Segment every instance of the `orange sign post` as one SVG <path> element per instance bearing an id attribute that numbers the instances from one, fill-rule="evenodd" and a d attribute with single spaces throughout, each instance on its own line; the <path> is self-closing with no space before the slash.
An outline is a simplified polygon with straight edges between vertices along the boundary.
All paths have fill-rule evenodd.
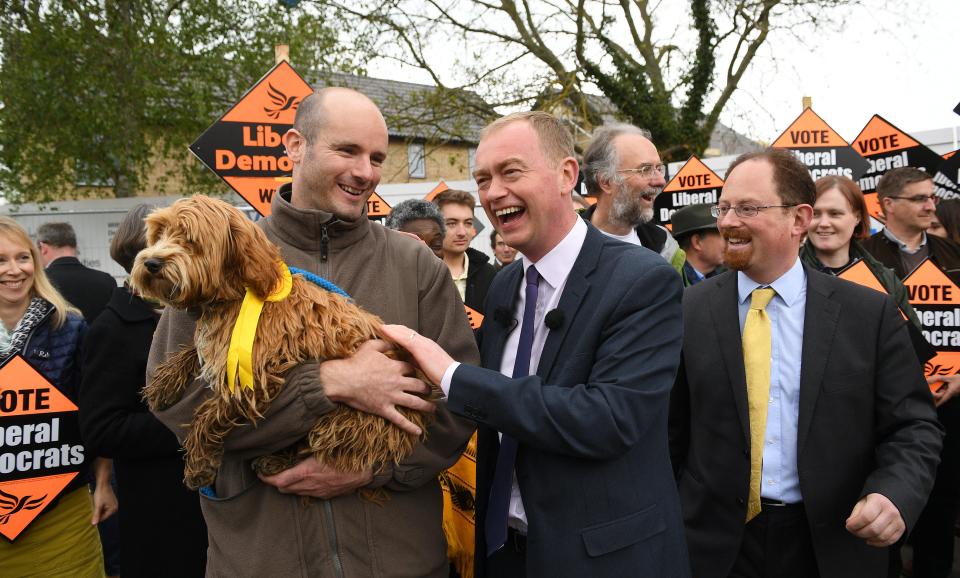
<path id="1" fill-rule="evenodd" d="M 874 218 L 881 218 L 879 211 L 879 203 L 876 198 L 876 189 L 879 179 L 891 169 L 909 166 L 918 168 L 933 174 L 942 160 L 938 154 L 914 139 L 879 115 L 874 115 L 853 141 L 854 149 L 867 160 L 870 166 L 868 170 L 859 180 L 859 185 L 866 197 L 869 211 Z"/>
<path id="2" fill-rule="evenodd" d="M 903 281 L 908 293 L 908 300 L 914 308 L 923 326 L 923 335 L 936 351 L 937 355 L 925 364 L 925 375 L 928 377 L 960 373 L 960 290 L 932 261 L 926 260 Z M 930 389 L 937 390 L 942 384 L 934 384 Z"/>
<path id="3" fill-rule="evenodd" d="M 15 540 L 49 505 L 77 475 L 84 463 L 85 458 L 76 417 L 78 407 L 18 354 L 0 368 L 0 534 L 11 541 Z"/>
<path id="4" fill-rule="evenodd" d="M 427 201 L 432 202 L 437 195 L 444 191 L 449 189 L 449 187 L 444 181 L 440 181 L 423 199 Z"/>
<path id="5" fill-rule="evenodd" d="M 391 212 L 392 208 L 380 195 L 375 192 L 367 199 L 367 215 L 369 218 L 376 217 L 387 217 Z"/>
<path id="6" fill-rule="evenodd" d="M 723 184 L 723 180 L 696 156 L 691 156 L 664 188 L 662 193 L 657 198 L 654 205 L 654 209 L 657 220 L 664 225 L 669 223 L 674 211 L 686 206 L 706 203 L 715 204 L 719 197 Z"/>
<path id="7" fill-rule="evenodd" d="M 221 178 L 263 216 L 269 215 L 273 195 L 282 183 L 289 182 L 292 165 L 283 148 L 280 138 L 292 127 L 297 108 L 302 99 L 312 93 L 314 89 L 285 61 L 281 61 L 262 78 L 226 113 L 191 144 L 190 149 L 203 163 Z"/>
<path id="8" fill-rule="evenodd" d="M 470 327 L 475 330 L 480 328 L 482 324 L 485 316 L 474 309 L 464 304 L 464 307 Z"/>
<path id="9" fill-rule="evenodd" d="M 788 149 L 793 152 L 808 168 L 814 180 L 827 175 L 840 175 L 856 180 L 869 168 L 869 163 L 861 156 L 820 117 L 812 109 L 807 108 L 774 143 L 772 147 Z"/>

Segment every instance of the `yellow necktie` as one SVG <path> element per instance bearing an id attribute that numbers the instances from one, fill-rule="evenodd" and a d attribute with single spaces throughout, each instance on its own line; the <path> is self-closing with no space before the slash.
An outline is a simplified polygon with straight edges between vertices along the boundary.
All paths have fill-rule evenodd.
<path id="1" fill-rule="evenodd" d="M 758 288 L 752 292 L 750 308 L 746 316 L 742 338 L 745 371 L 747 387 L 751 441 L 751 465 L 748 508 L 746 518 L 747 523 L 761 511 L 760 493 L 762 470 L 762 461 L 769 396 L 771 363 L 771 321 L 764 309 L 776 293 L 773 288 Z"/>

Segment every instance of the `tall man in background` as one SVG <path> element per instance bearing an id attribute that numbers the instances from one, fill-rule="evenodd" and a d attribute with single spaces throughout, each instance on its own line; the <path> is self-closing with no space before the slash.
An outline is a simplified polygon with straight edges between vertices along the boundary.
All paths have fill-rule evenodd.
<path id="1" fill-rule="evenodd" d="M 445 234 L 443 242 L 443 259 L 449 270 L 463 302 L 469 307 L 484 314 L 484 302 L 488 288 L 496 272 L 487 255 L 469 246 L 476 234 L 474 223 L 475 198 L 469 193 L 461 190 L 447 189 L 436 196 L 433 201 L 438 207 L 444 219 Z"/>
<path id="2" fill-rule="evenodd" d="M 912 167 L 892 169 L 882 176 L 877 187 L 878 197 L 886 220 L 884 228 L 862 244 L 864 248 L 885 265 L 893 269 L 902 281 L 927 258 L 956 284 L 960 281 L 960 247 L 948 239 L 927 234 L 940 198 L 934 195 L 934 182 L 928 173 Z M 960 402 L 951 401 L 960 391 L 960 375 L 931 377 L 930 382 L 942 385 L 934 394 L 938 417 L 946 432 L 933 490 L 912 534 L 913 554 L 912 567 L 915 578 L 946 578 L 952 573 L 954 554 L 954 526 L 960 507 Z"/>
<path id="3" fill-rule="evenodd" d="M 627 124 L 603 125 L 594 132 L 591 141 L 583 157 L 584 184 L 588 193 L 597 199 L 597 203 L 583 212 L 581 216 L 608 235 L 631 244 L 640 245 L 658 253 L 680 272 L 685 259 L 683 251 L 668 231 L 654 222 L 654 202 L 666 184 L 664 166 L 647 130 Z"/>
<path id="4" fill-rule="evenodd" d="M 72 304 L 80 309 L 88 325 L 102 312 L 117 286 L 115 279 L 107 273 L 87 267 L 81 263 L 77 257 L 77 241 L 76 234 L 71 224 L 66 222 L 49 222 L 40 225 L 37 231 L 37 241 L 43 263 L 48 277 L 60 293 Z"/>

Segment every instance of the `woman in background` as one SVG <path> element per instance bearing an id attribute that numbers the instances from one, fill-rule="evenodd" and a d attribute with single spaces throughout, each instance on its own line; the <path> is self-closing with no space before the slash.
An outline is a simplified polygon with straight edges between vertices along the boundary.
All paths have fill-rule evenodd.
<path id="1" fill-rule="evenodd" d="M 837 275 L 862 260 L 918 331 L 912 331 L 911 335 L 915 341 L 921 327 L 918 317 L 909 303 L 906 289 L 893 271 L 882 264 L 861 247 L 859 240 L 870 237 L 869 216 L 861 189 L 852 179 L 831 175 L 816 180 L 816 199 L 813 218 L 808 228 L 806 241 L 799 252 L 805 264 L 828 274 Z"/>
<path id="2" fill-rule="evenodd" d="M 81 430 L 86 441 L 97 454 L 113 458 L 121 503 L 119 518 L 122 537 L 121 570 L 123 578 L 146 577 L 199 577 L 205 575 L 207 536 L 196 493 L 188 490 L 182 483 L 184 465 L 179 443 L 175 436 L 151 414 L 141 398 L 141 391 L 145 384 L 146 363 L 154 330 L 159 318 L 158 312 L 126 284 L 117 288 L 104 310 L 91 325 L 84 355 L 84 367 L 80 403 Z M 129 274 L 137 254 L 146 244 L 143 220 L 153 207 L 139 205 L 129 211 L 120 224 L 110 246 L 111 257 Z"/>

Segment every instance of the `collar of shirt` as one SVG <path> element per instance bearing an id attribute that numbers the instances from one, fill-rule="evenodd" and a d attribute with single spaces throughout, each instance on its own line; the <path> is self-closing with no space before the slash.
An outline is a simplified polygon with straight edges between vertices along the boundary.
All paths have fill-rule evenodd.
<path id="1" fill-rule="evenodd" d="M 898 248 L 903 252 L 909 254 L 914 254 L 927 244 L 927 236 L 925 232 L 922 232 L 921 242 L 916 249 L 910 250 L 907 245 L 898 239 L 888 228 L 884 227 L 883 232 L 886 238 L 897 244 Z"/>
<path id="2" fill-rule="evenodd" d="M 522 255 L 523 267 L 525 273 L 531 265 L 535 265 L 541 277 L 554 289 L 560 287 L 566 280 L 583 245 L 587 232 L 587 227 L 582 219 L 577 219 L 572 228 L 560 242 L 535 264 L 526 257 Z"/>
<path id="3" fill-rule="evenodd" d="M 792 307 L 804 294 L 806 275 L 801 262 L 798 256 L 792 267 L 780 277 L 768 285 L 761 284 L 751 279 L 741 271 L 737 272 L 739 304 L 744 305 L 755 288 L 767 286 L 772 287 L 780 298 L 785 302 L 788 307 Z"/>
<path id="4" fill-rule="evenodd" d="M 466 253 L 463 253 L 462 258 L 463 256 L 463 268 L 462 273 L 458 276 L 452 276 L 454 281 L 461 281 L 461 280 L 465 281 L 468 276 L 469 267 L 470 263 Z"/>

